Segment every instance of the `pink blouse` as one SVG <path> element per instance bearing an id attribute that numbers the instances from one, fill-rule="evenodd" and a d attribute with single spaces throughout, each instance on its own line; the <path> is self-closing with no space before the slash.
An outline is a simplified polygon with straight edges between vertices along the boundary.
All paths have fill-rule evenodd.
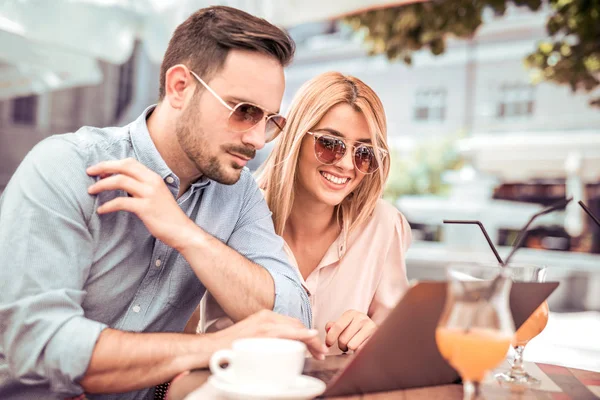
<path id="1" fill-rule="evenodd" d="M 318 330 L 320 338 L 324 341 L 326 336 L 325 327 L 328 321 L 334 322 L 346 311 L 352 309 L 366 314 L 379 326 L 404 293 L 408 286 L 406 274 L 405 256 L 412 239 L 410 227 L 404 216 L 394 206 L 383 200 L 379 200 L 371 217 L 349 235 L 346 252 L 340 259 L 342 241 L 340 235 L 328 249 L 320 263 L 304 282 L 300 273 L 296 260 L 290 248 L 285 245 L 291 264 L 295 266 L 302 283 L 309 295 L 313 316 L 312 327 Z M 223 329 L 232 323 L 227 319 L 223 319 L 224 314 L 212 296 L 206 295 L 201 304 L 200 332 L 208 332 Z M 331 346 L 329 355 L 342 352 L 335 346 Z"/>

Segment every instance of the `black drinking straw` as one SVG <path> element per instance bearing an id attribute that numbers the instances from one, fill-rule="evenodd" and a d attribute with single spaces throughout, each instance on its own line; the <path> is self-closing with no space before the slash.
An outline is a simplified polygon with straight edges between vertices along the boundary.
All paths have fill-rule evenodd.
<path id="1" fill-rule="evenodd" d="M 513 246 L 512 250 L 507 257 L 505 261 L 505 265 L 507 266 L 514 253 L 518 250 L 522 244 L 528 232 L 528 228 L 537 217 L 544 215 L 563 208 L 570 202 L 574 199 L 571 197 L 565 200 L 562 200 L 548 207 L 533 215 L 527 223 L 521 230 L 518 235 Z"/>
<path id="2" fill-rule="evenodd" d="M 582 201 L 579 201 L 578 203 L 583 209 L 592 219 L 599 227 L 600 225 L 600 221 Z"/>
<path id="3" fill-rule="evenodd" d="M 476 220 L 443 220 L 443 223 L 452 224 L 474 224 L 479 226 L 486 239 L 496 258 L 502 267 L 505 264 L 499 254 L 488 234 L 485 228 L 481 222 Z"/>
<path id="4" fill-rule="evenodd" d="M 481 230 L 500 265 L 504 267 L 504 263 L 487 232 L 485 228 L 481 222 L 476 220 L 443 220 L 443 223 L 448 224 L 471 224 L 478 225 Z M 489 288 L 484 292 L 483 292 L 482 296 L 487 302 L 491 298 L 499 281 L 502 276 L 503 275 L 499 274 L 493 280 Z M 465 332 L 468 333 L 476 318 L 480 309 L 481 308 L 477 308 L 471 317 L 469 322 L 465 328 Z M 461 285 L 465 288 L 465 282 L 461 281 Z"/>

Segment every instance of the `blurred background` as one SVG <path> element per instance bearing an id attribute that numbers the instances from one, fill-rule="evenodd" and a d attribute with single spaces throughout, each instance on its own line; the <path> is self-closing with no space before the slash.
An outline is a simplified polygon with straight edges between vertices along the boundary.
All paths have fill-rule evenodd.
<path id="1" fill-rule="evenodd" d="M 322 72 L 334 70 L 360 77 L 380 95 L 386 109 L 392 153 L 392 171 L 384 196 L 403 212 L 413 228 L 414 241 L 407 257 L 409 279 L 441 278 L 444 266 L 452 262 L 496 260 L 480 230 L 474 225 L 443 225 L 442 219 L 476 219 L 483 223 L 503 258 L 509 253 L 518 233 L 532 215 L 548 205 L 571 196 L 575 199 L 566 209 L 537 219 L 514 261 L 549 266 L 548 279 L 562 282 L 549 301 L 553 316 L 546 331 L 527 348 L 526 357 L 559 364 L 567 358 L 588 369 L 600 370 L 600 230 L 576 203 L 581 199 L 596 215 L 600 215 L 600 2 L 587 0 L 452 0 L 441 1 L 311 0 L 1 0 L 0 5 L 0 194 L 25 154 L 41 139 L 53 134 L 75 131 L 83 125 L 99 126 L 126 125 L 157 100 L 159 67 L 172 30 L 192 12 L 207 5 L 220 4 L 241 8 L 287 29 L 298 45 L 295 60 L 286 70 L 287 86 L 282 108 L 285 112 L 300 84 Z M 271 149 L 268 145 L 248 167 L 256 169 Z"/>

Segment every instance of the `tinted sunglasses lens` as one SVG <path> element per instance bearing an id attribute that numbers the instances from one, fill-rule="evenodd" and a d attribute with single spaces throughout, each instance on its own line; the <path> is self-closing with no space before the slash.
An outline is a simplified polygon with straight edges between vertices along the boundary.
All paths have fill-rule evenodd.
<path id="1" fill-rule="evenodd" d="M 265 140 L 267 142 L 272 140 L 282 131 L 286 124 L 286 120 L 283 116 L 277 115 L 273 115 L 268 118 L 266 125 Z"/>
<path id="2" fill-rule="evenodd" d="M 233 131 L 242 132 L 250 129 L 260 122 L 264 117 L 264 111 L 260 108 L 254 105 L 247 103 L 239 103 L 234 109 L 229 119 L 229 126 Z"/>
<path id="3" fill-rule="evenodd" d="M 375 171 L 378 167 L 377 161 L 375 156 L 374 149 L 369 146 L 358 146 L 355 150 L 354 159 L 356 168 L 360 171 L 367 174 Z"/>
<path id="4" fill-rule="evenodd" d="M 327 136 L 321 136 L 316 139 L 315 144 L 315 154 L 318 160 L 323 163 L 328 164 L 332 164 L 340 160 L 344 156 L 346 149 L 345 145 L 343 141 L 339 139 Z"/>

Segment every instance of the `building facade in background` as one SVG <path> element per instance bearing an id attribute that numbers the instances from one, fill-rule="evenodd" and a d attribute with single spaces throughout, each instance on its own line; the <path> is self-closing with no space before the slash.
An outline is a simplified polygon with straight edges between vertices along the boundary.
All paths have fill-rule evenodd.
<path id="1" fill-rule="evenodd" d="M 128 109 L 134 96 L 136 58 L 135 54 L 128 62 L 120 66 L 104 63 L 100 63 L 104 78 L 102 84 L 95 86 L 81 87 L 0 101 L 0 193 L 23 158 L 35 144 L 44 138 L 53 134 L 73 132 L 85 125 L 102 127 L 118 124 Z"/>

